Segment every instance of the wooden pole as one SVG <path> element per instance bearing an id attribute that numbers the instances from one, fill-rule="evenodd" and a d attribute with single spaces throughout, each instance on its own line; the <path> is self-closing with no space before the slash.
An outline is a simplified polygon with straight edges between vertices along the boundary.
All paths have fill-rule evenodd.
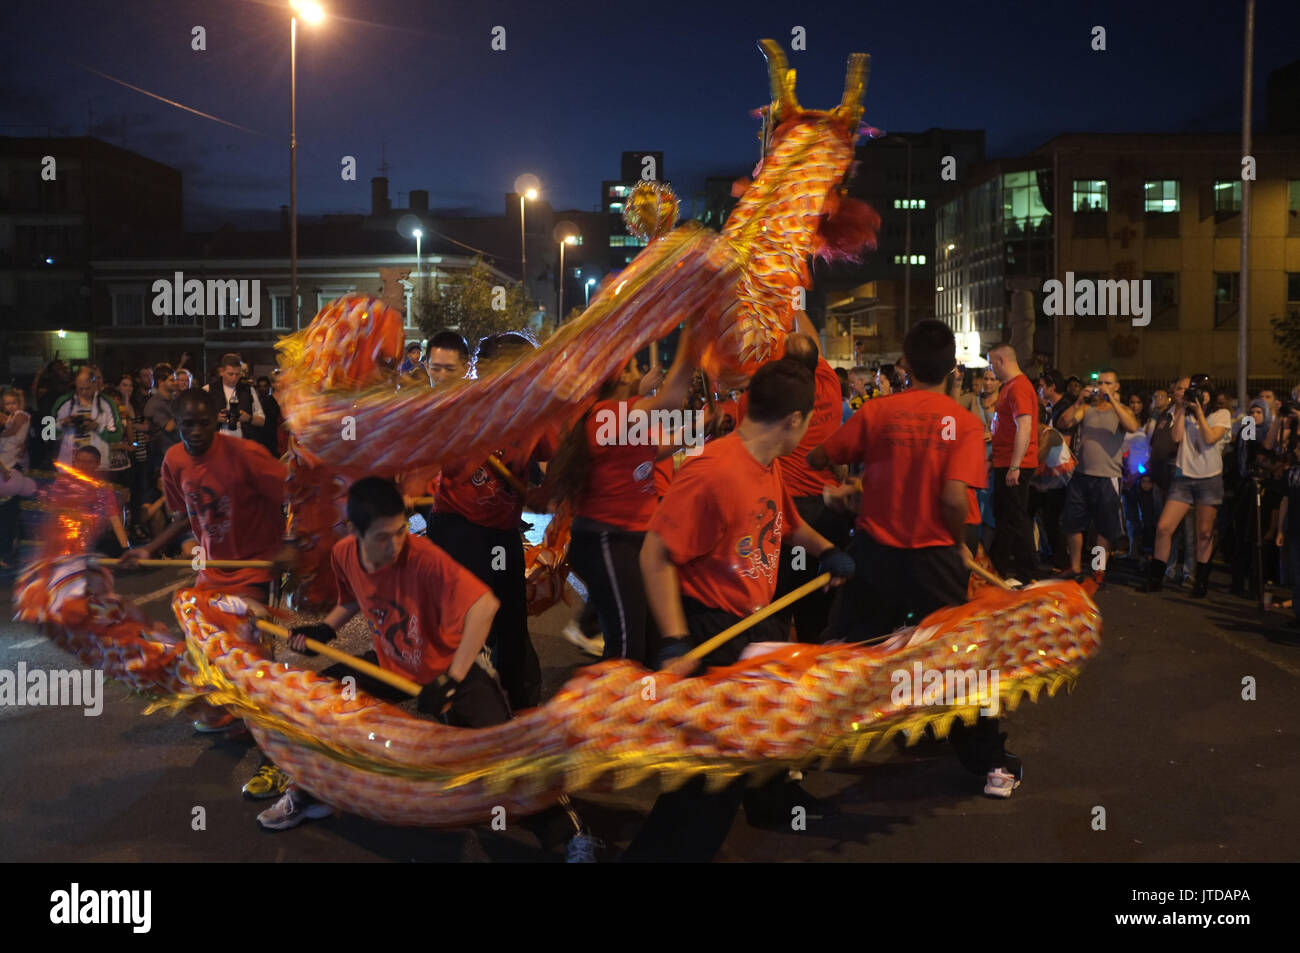
<path id="1" fill-rule="evenodd" d="M 201 560 L 203 568 L 224 569 L 256 568 L 263 569 L 271 569 L 276 565 L 272 561 L 260 560 Z M 189 558 L 178 558 L 176 559 L 141 559 L 137 561 L 136 565 L 144 567 L 193 567 L 193 560 Z M 122 561 L 117 558 L 94 559 L 98 564 L 108 566 L 116 566 Z"/>
<path id="2" fill-rule="evenodd" d="M 309 637 L 306 641 L 307 648 L 336 661 L 340 662 L 413 696 L 418 696 L 423 688 L 420 684 L 383 669 L 365 660 L 328 646 Z M 292 634 L 288 629 L 265 620 L 258 619 L 256 623 L 257 628 L 288 641 Z"/>
<path id="3" fill-rule="evenodd" d="M 725 630 L 687 653 L 683 658 L 693 660 L 702 658 L 726 642 L 807 595 L 825 586 L 833 578 L 828 571 Z"/>
<path id="4" fill-rule="evenodd" d="M 964 563 L 969 570 L 994 585 L 1008 591 L 1014 591 L 1014 587 L 1011 586 L 998 576 L 978 565 L 972 557 L 964 556 Z"/>

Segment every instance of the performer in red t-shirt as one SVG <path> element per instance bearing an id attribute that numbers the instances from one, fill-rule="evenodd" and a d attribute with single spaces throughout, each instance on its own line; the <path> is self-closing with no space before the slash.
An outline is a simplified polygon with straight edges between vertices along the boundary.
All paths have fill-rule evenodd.
<path id="1" fill-rule="evenodd" d="M 195 586 L 236 594 L 267 603 L 272 576 L 296 562 L 296 548 L 284 538 L 285 467 L 258 443 L 218 434 L 216 399 L 204 391 L 193 389 L 184 392 L 178 400 L 179 426 L 182 442 L 168 450 L 162 464 L 162 482 L 168 510 L 175 515 L 169 527 L 147 544 L 129 551 L 122 558 L 122 568 L 131 568 L 140 558 L 148 558 L 191 530 L 206 560 L 269 560 L 278 564 L 274 569 L 202 569 Z"/>
<path id="2" fill-rule="evenodd" d="M 986 479 L 983 428 L 976 417 L 947 396 L 947 384 L 956 367 L 956 342 L 950 327 L 932 318 L 914 325 L 904 339 L 904 352 L 914 385 L 912 389 L 867 402 L 825 445 L 814 450 L 808 459 L 813 466 L 830 462 L 863 464 L 861 506 L 851 551 L 859 574 L 839 590 L 828 630 L 830 637 L 856 641 L 886 633 L 908 622 L 915 624 L 937 609 L 966 603 L 969 574 L 965 564 L 965 528 L 977 512 L 970 488 L 983 486 Z M 1020 781 L 1019 761 L 1006 753 L 996 719 L 980 718 L 972 730 L 955 724 L 950 738 L 966 768 L 986 776 L 985 794 L 1006 798 Z"/>
<path id="3" fill-rule="evenodd" d="M 267 604 L 272 576 L 293 567 L 298 557 L 295 545 L 284 537 L 285 467 L 257 442 L 219 434 L 216 397 L 196 387 L 179 395 L 177 413 L 181 443 L 170 448 L 163 459 L 161 480 L 168 510 L 175 515 L 169 527 L 144 546 L 126 551 L 119 566 L 125 570 L 163 550 L 187 531 L 192 532 L 206 560 L 270 560 L 276 565 L 271 569 L 202 569 L 194 585 L 199 588 L 215 589 Z M 258 773 L 243 788 L 248 797 L 269 797 L 283 790 L 288 778 L 265 759 Z M 224 731 L 239 725 L 235 717 L 216 709 L 205 709 L 193 725 L 198 732 Z"/>
<path id="4" fill-rule="evenodd" d="M 708 443 L 703 451 L 678 472 L 650 522 L 640 559 L 648 596 L 666 646 L 660 658 L 673 658 L 769 604 L 774 597 L 783 539 L 804 547 L 814 559 L 830 554 L 835 571 L 842 572 L 849 563 L 841 551 L 802 521 L 782 481 L 776 458 L 797 448 L 811 423 L 814 404 L 813 374 L 800 362 L 785 358 L 763 365 L 750 382 L 748 414 L 734 433 Z M 704 661 L 711 666 L 736 662 L 744 646 L 761 634 L 774 641 L 785 641 L 782 625 L 769 619 L 711 653 Z"/>
<path id="5" fill-rule="evenodd" d="M 547 431 L 528 444 L 500 448 L 494 455 L 498 462 L 485 461 L 477 466 L 444 470 L 436 482 L 435 499 L 428 521 L 427 537 L 488 586 L 500 602 L 487 643 L 513 709 L 517 711 L 536 706 L 541 700 L 541 667 L 528 630 L 526 570 L 520 525 L 524 504 L 523 490 L 528 484 L 532 463 L 548 461 L 555 451 L 555 436 Z M 518 359 L 535 345 L 517 332 L 485 337 L 478 345 L 476 362 L 481 374 L 486 363 Z"/>
<path id="6" fill-rule="evenodd" d="M 657 505 L 655 460 L 672 456 L 678 439 L 702 442 L 701 416 L 682 409 L 691 382 L 692 350 L 689 330 L 680 336 L 674 361 L 666 376 L 652 372 L 643 377 L 634 359 L 629 361 L 622 374 L 602 387 L 599 401 L 577 422 L 566 437 L 548 473 L 554 498 L 571 500 L 573 515 L 569 556 L 572 567 L 588 588 L 590 601 L 596 606 L 604 636 L 604 658 L 628 658 L 653 668 L 656 655 L 652 627 L 639 561 L 646 528 Z M 639 396 L 642 384 L 663 377 L 656 394 Z M 664 432 L 666 424 L 677 424 L 682 432 L 675 435 Z"/>
<path id="7" fill-rule="evenodd" d="M 862 464 L 861 501 L 851 552 L 859 575 L 839 591 L 827 635 L 854 642 L 891 631 L 911 619 L 914 623 L 940 607 L 964 603 L 968 575 L 963 556 L 964 527 L 970 511 L 970 489 L 985 483 L 983 431 L 977 419 L 946 395 L 945 381 L 955 366 L 955 340 L 950 329 L 933 319 L 915 325 L 904 340 L 915 387 L 868 402 L 824 444 L 809 455 L 810 464 Z"/>
<path id="8" fill-rule="evenodd" d="M 838 547 L 847 547 L 853 521 L 843 512 L 827 505 L 823 490 L 839 486 L 840 481 L 833 468 L 813 469 L 807 462 L 807 454 L 834 433 L 841 423 L 842 403 L 840 382 L 832 367 L 821 358 L 815 332 L 790 334 L 786 340 L 786 356 L 799 361 L 814 372 L 815 398 L 811 421 L 807 432 L 795 451 L 776 458 L 783 482 L 802 520 Z M 805 642 L 819 642 L 826 627 L 833 598 L 831 592 L 815 592 L 778 615 L 781 620 L 793 622 L 798 640 Z M 787 543 L 783 545 L 775 597 L 780 597 L 811 580 L 817 573 L 816 563 Z M 743 418 L 748 406 L 748 395 L 742 395 L 739 410 Z"/>
<path id="9" fill-rule="evenodd" d="M 1037 578 L 1037 563 L 1034 552 L 1032 524 L 1029 518 L 1029 479 L 1037 465 L 1037 435 L 1038 401 L 1033 385 L 1019 368 L 1014 348 L 1008 344 L 999 344 L 990 350 L 988 358 L 996 377 L 1002 384 L 997 402 L 992 430 L 992 450 L 995 535 L 989 556 L 998 572 L 1012 581 L 1028 582 Z M 1022 471 L 1022 464 L 1028 460 L 1028 472 Z"/>
<path id="10" fill-rule="evenodd" d="M 786 539 L 803 547 L 839 580 L 853 575 L 852 559 L 802 521 L 784 485 L 775 459 L 796 449 L 809 427 L 814 407 L 814 375 L 806 365 L 785 357 L 761 366 L 750 380 L 748 412 L 734 433 L 711 442 L 678 472 L 650 522 L 641 554 L 641 566 L 652 611 L 665 640 L 660 662 L 674 659 L 771 602 L 775 591 L 782 543 Z M 792 804 L 801 806 L 815 820 L 818 802 L 781 776 L 746 797 L 744 778 L 717 794 L 705 793 L 702 777 L 659 799 L 623 859 L 708 861 L 721 845 L 744 798 L 748 820 L 753 824 L 789 823 Z M 785 625 L 770 617 L 704 657 L 705 665 L 733 664 L 750 641 L 785 641 Z"/>
<path id="11" fill-rule="evenodd" d="M 332 559 L 338 602 L 321 623 L 293 627 L 289 647 L 307 653 L 306 639 L 328 642 L 360 610 L 375 644 L 363 657 L 424 686 L 415 705 L 423 713 L 439 716 L 455 727 L 482 728 L 507 722 L 512 715 L 502 687 L 479 659 L 500 602 L 482 582 L 427 539 L 409 536 L 405 501 L 394 482 L 371 476 L 355 482 L 348 490 L 347 512 L 350 534 L 333 546 Z M 278 802 L 258 816 L 259 825 L 271 831 L 293 828 L 306 819 L 328 816 L 333 810 L 293 784 Z M 328 677 L 354 676 L 365 691 L 392 702 L 409 698 L 393 687 L 340 665 L 322 671 Z M 538 824 L 568 823 L 563 811 L 534 819 Z"/>

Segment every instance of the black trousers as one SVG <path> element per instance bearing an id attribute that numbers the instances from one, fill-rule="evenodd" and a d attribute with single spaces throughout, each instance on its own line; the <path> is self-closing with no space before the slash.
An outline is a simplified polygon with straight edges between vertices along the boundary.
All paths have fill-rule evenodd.
<path id="1" fill-rule="evenodd" d="M 7 558 L 14 551 L 17 540 L 22 498 L 14 496 L 0 503 L 0 559 Z"/>
<path id="2" fill-rule="evenodd" d="M 639 562 L 644 533 L 608 531 L 573 530 L 569 552 L 570 565 L 588 588 L 589 600 L 598 613 L 605 646 L 603 659 L 626 658 L 651 668 L 657 656 L 656 630 L 651 617 Z"/>
<path id="3" fill-rule="evenodd" d="M 1037 563 L 1033 550 L 1032 525 L 1029 518 L 1028 498 L 1030 474 L 1022 469 L 1018 485 L 1013 487 L 1007 486 L 1005 480 L 1009 468 L 994 468 L 994 503 L 995 537 L 989 556 L 999 574 L 1004 577 L 1011 576 L 1027 582 L 1036 577 Z"/>
<path id="4" fill-rule="evenodd" d="M 428 538 L 489 587 L 500 603 L 487 642 L 512 710 L 518 711 L 539 705 L 541 690 L 541 667 L 528 631 L 527 600 L 522 539 L 517 529 L 501 530 L 480 526 L 455 513 L 433 513 L 428 522 Z"/>
<path id="5" fill-rule="evenodd" d="M 886 634 L 906 624 L 915 624 L 936 609 L 965 603 L 969 575 L 957 545 L 908 550 L 885 546 L 873 540 L 863 532 L 858 532 L 849 548 L 856 564 L 857 574 L 835 590 L 835 597 L 826 634 L 828 639 L 856 642 Z"/>
<path id="6" fill-rule="evenodd" d="M 1031 521 L 1035 515 L 1039 517 L 1051 552 L 1053 566 L 1059 570 L 1067 569 L 1069 565 L 1069 556 L 1062 529 L 1062 519 L 1067 491 L 1066 486 L 1048 491 L 1032 489 L 1029 496 L 1030 515 Z"/>
<path id="7" fill-rule="evenodd" d="M 624 862 L 706 862 L 711 861 L 726 839 L 742 804 L 751 801 L 766 805 L 782 795 L 788 783 L 784 773 L 759 788 L 750 790 L 744 777 L 738 778 L 718 793 L 705 793 L 705 777 L 695 777 L 676 791 L 660 795 L 650 813 L 621 858 Z M 666 647 L 673 656 L 701 644 L 742 618 L 687 598 L 683 602 L 688 628 L 688 646 L 670 645 Z M 764 641 L 784 641 L 786 626 L 773 617 L 769 618 L 716 649 L 701 661 L 704 668 L 734 664 L 747 644 Z"/>
<path id="8" fill-rule="evenodd" d="M 789 625 L 792 619 L 798 640 L 807 643 L 819 643 L 827 626 L 834 597 L 834 589 L 830 592 L 816 591 L 775 616 Z M 801 519 L 837 547 L 844 549 L 849 545 L 853 526 L 853 515 L 837 512 L 827 506 L 819 495 L 794 498 L 794 503 Z M 783 540 L 775 598 L 783 596 L 812 580 L 818 575 L 818 560 L 806 551 L 798 562 L 802 568 L 797 568 L 792 546 Z"/>

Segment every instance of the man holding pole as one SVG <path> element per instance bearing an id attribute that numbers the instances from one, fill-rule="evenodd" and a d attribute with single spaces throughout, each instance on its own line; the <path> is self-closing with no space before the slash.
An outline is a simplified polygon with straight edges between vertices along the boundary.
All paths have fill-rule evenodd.
<path id="1" fill-rule="evenodd" d="M 179 396 L 177 411 L 181 443 L 171 448 L 162 461 L 162 482 L 167 508 L 174 516 L 170 525 L 150 542 L 124 553 L 119 568 L 129 569 L 180 539 L 189 530 L 199 543 L 197 588 L 214 589 L 267 604 L 273 574 L 293 566 L 298 550 L 284 538 L 285 467 L 255 441 L 217 439 L 218 411 L 213 394 L 192 388 Z M 233 728 L 237 719 L 222 711 L 209 708 L 193 725 L 201 733 Z M 283 785 L 283 778 L 262 777 L 276 769 L 266 765 L 249 785 L 258 784 L 249 796 L 267 796 Z M 263 566 L 240 568 L 213 567 L 208 561 L 260 561 Z"/>
<path id="2" fill-rule="evenodd" d="M 915 385 L 908 391 L 869 403 L 823 445 L 809 453 L 809 465 L 819 468 L 830 463 L 863 464 L 861 507 L 851 548 L 858 575 L 840 590 L 831 614 L 828 636 L 854 642 L 883 634 L 911 621 L 917 623 L 935 610 L 966 602 L 970 554 L 962 542 L 971 508 L 970 490 L 986 483 L 983 430 L 978 420 L 947 395 L 947 384 L 956 367 L 956 345 L 952 329 L 938 320 L 925 320 L 911 327 L 904 340 L 904 354 Z M 995 719 L 981 717 L 972 730 L 955 722 L 950 736 L 965 767 L 986 776 L 985 794 L 1007 798 L 1019 783 L 1019 762 L 1005 752 Z"/>
<path id="3" fill-rule="evenodd" d="M 371 476 L 355 482 L 348 490 L 347 512 L 350 534 L 335 544 L 331 556 L 338 591 L 337 604 L 320 623 L 293 628 L 289 647 L 305 653 L 308 638 L 326 644 L 360 610 L 374 639 L 374 650 L 363 657 L 421 686 L 415 705 L 420 712 L 443 717 L 449 725 L 480 729 L 511 720 L 510 707 L 499 681 L 478 661 L 500 603 L 485 584 L 428 539 L 409 535 L 405 501 L 394 482 Z M 293 784 L 278 802 L 258 816 L 259 825 L 268 830 L 287 830 L 307 819 L 328 816 L 333 810 Z M 595 845 L 572 814 L 575 828 L 568 850 L 569 860 L 588 860 Z M 374 679 L 360 674 L 358 685 L 380 698 L 394 701 L 409 697 Z M 554 822 L 567 823 L 561 812 L 549 811 L 535 817 L 530 825 L 546 844 L 546 831 Z M 334 666 L 321 674 L 342 676 L 345 672 Z"/>
<path id="4" fill-rule="evenodd" d="M 767 607 L 775 593 L 783 540 L 802 547 L 833 577 L 832 585 L 854 573 L 853 561 L 803 521 L 783 484 L 776 458 L 796 450 L 812 419 L 815 389 L 813 371 L 795 359 L 782 359 L 760 366 L 749 384 L 747 414 L 735 432 L 709 443 L 698 457 L 689 460 L 676 475 L 649 524 L 640 559 L 648 600 L 663 637 L 662 662 L 673 660 Z M 710 859 L 724 841 L 743 798 L 750 823 L 790 822 L 790 805 L 810 807 L 812 799 L 782 777 L 746 797 L 742 778 L 718 794 L 704 794 L 704 778 L 694 779 L 679 791 L 662 796 L 624 856 L 624 860 Z M 771 615 L 703 656 L 705 666 L 730 665 L 738 660 L 745 645 L 755 641 L 786 641 L 786 624 Z"/>

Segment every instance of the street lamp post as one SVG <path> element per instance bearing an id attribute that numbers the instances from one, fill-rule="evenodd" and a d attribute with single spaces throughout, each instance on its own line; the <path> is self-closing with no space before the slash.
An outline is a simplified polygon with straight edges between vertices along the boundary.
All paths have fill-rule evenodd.
<path id="1" fill-rule="evenodd" d="M 588 278 L 585 283 L 585 295 L 584 308 L 589 306 L 590 298 L 590 292 L 591 288 L 596 282 L 596 278 Z"/>
<path id="2" fill-rule="evenodd" d="M 421 255 L 422 229 L 416 228 L 412 233 L 416 240 L 417 261 L 416 278 L 417 276 L 416 291 L 417 301 L 422 291 L 422 259 Z"/>
<path id="3" fill-rule="evenodd" d="M 298 287 L 297 199 L 296 166 L 296 45 L 297 19 L 300 14 L 308 23 L 319 23 L 325 15 L 319 4 L 308 0 L 291 0 L 291 83 L 290 152 L 290 185 L 291 189 L 290 214 L 291 305 L 293 315 L 293 327 L 296 331 L 300 326 L 300 311 Z"/>
<path id="4" fill-rule="evenodd" d="M 558 302 L 556 326 L 558 328 L 563 319 L 563 305 L 565 274 L 564 260 L 565 256 L 565 246 L 575 244 L 577 238 L 572 234 L 565 234 L 559 243 L 560 258 Z"/>

